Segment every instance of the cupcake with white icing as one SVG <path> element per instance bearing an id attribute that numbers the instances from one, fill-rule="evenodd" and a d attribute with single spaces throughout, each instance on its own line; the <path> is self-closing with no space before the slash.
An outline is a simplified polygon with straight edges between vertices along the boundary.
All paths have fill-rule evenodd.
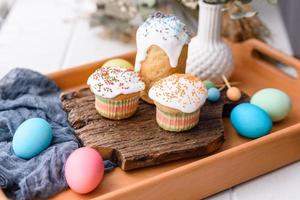
<path id="1" fill-rule="evenodd" d="M 89 78 L 87 82 L 91 90 L 95 95 L 95 106 L 98 112 L 104 117 L 111 119 L 118 120 L 127 118 L 132 116 L 136 111 L 138 107 L 138 103 L 140 96 L 140 92 L 144 90 L 145 86 L 144 82 L 141 79 L 139 74 L 132 69 L 129 69 L 125 67 L 108 66 L 104 66 L 93 73 Z"/>
<path id="2" fill-rule="evenodd" d="M 174 74 L 170 76 L 160 80 L 153 85 L 149 91 L 149 96 L 154 102 L 156 106 L 156 120 L 159 126 L 164 129 L 170 131 L 178 132 L 188 130 L 192 128 L 199 123 L 200 110 L 201 106 L 205 103 L 207 96 L 207 91 L 205 86 L 201 80 L 196 77 L 192 75 L 186 74 Z"/>
<path id="3" fill-rule="evenodd" d="M 182 23 L 176 16 L 164 14 L 160 12 L 155 12 L 138 28 L 136 36 L 137 50 L 135 65 L 135 71 L 140 72 L 142 78 L 146 85 L 146 89 L 142 94 L 142 99 L 150 103 L 154 103 L 148 96 L 148 92 L 150 88 L 156 81 L 175 73 L 183 73 L 185 72 L 188 44 L 190 41 L 190 35 L 185 24 Z"/>

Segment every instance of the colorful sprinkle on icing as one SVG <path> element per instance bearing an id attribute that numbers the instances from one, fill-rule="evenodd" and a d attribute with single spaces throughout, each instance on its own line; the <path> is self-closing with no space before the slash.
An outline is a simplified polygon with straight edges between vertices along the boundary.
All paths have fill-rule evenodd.
<path id="1" fill-rule="evenodd" d="M 137 54 L 135 67 L 135 71 L 140 71 L 141 63 L 146 57 L 147 52 L 148 48 L 152 45 L 156 45 L 163 49 L 169 57 L 171 67 L 176 67 L 178 62 L 179 57 L 183 46 L 189 43 L 191 38 L 190 34 L 187 29 L 186 25 L 181 22 L 176 16 L 172 15 L 167 15 L 160 12 L 155 12 L 138 28 L 137 33 L 136 39 L 137 45 Z"/>
<path id="2" fill-rule="evenodd" d="M 128 69 L 124 67 L 112 67 L 106 66 L 108 67 L 103 67 L 95 71 L 89 78 L 87 82 L 91 89 L 93 93 L 101 97 L 106 98 L 113 98 L 121 94 L 129 94 L 141 91 L 145 89 L 145 85 L 141 78 L 139 74 L 131 69 Z"/>
<path id="3" fill-rule="evenodd" d="M 190 113 L 194 112 L 200 108 L 205 102 L 207 97 L 207 91 L 205 86 L 202 81 L 191 75 L 174 74 L 161 80 L 157 82 L 150 88 L 149 93 L 149 97 L 153 100 L 161 104 L 170 108 L 177 109 L 185 113 Z"/>
<path id="4" fill-rule="evenodd" d="M 190 34 L 187 29 L 185 24 L 180 21 L 176 16 L 172 15 L 167 15 L 158 11 L 159 12 L 154 12 L 139 28 L 139 33 L 138 31 L 139 36 L 141 36 L 148 37 L 152 32 L 156 32 L 162 35 L 160 36 L 166 40 L 170 40 L 174 39 L 176 40 L 180 40 L 179 36 L 181 35 L 186 42 L 188 43 L 190 39 Z"/>

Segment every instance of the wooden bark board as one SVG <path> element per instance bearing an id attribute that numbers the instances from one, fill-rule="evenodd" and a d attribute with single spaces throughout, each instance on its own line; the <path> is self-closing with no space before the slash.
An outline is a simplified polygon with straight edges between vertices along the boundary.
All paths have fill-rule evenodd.
<path id="1" fill-rule="evenodd" d="M 68 114 L 69 123 L 73 127 L 78 138 L 83 146 L 88 146 L 98 149 L 105 159 L 109 159 L 117 163 L 124 170 L 130 170 L 159 164 L 182 159 L 211 154 L 220 148 L 224 140 L 223 116 L 227 117 L 232 108 L 236 105 L 226 99 L 223 92 L 220 102 L 214 103 L 206 102 L 201 109 L 200 120 L 199 124 L 191 130 L 180 133 L 174 133 L 166 131 L 158 127 L 155 118 L 155 107 L 140 100 L 138 112 L 132 117 L 128 119 L 117 121 L 107 119 L 100 116 L 94 108 L 94 96 L 87 87 L 80 90 L 64 94 L 61 97 L 62 106 Z M 248 101 L 247 95 L 243 95 L 242 101 Z"/>

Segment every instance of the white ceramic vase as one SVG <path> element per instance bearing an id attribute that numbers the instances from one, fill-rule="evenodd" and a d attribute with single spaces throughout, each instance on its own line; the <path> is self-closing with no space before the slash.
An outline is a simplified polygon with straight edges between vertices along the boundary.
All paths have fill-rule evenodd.
<path id="1" fill-rule="evenodd" d="M 189 45 L 189 50 L 188 54 L 186 72 L 193 74 L 197 76 L 203 80 L 210 80 L 218 83 L 222 81 L 221 76 L 224 75 L 229 78 L 233 70 L 233 65 L 232 54 L 231 50 L 227 44 L 223 41 L 221 37 L 222 10 L 223 5 L 217 4 L 209 4 L 202 1 L 204 0 L 199 0 L 199 7 L 200 5 L 199 14 L 199 21 L 198 32 Z"/>

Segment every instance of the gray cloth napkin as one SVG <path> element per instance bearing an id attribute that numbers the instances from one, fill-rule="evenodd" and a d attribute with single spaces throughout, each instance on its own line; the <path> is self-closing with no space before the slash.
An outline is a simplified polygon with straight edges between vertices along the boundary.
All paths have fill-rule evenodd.
<path id="1" fill-rule="evenodd" d="M 62 110 L 59 98 L 60 91 L 54 82 L 39 73 L 24 69 L 14 69 L 7 74 L 0 82 L 0 186 L 10 198 L 21 200 L 32 199 L 33 197 L 46 198 L 51 196 L 67 188 L 67 184 L 64 175 L 64 164 L 69 154 L 80 146 L 80 145 L 68 123 L 67 118 L 67 114 Z M 16 129 L 23 121 L 34 117 L 39 117 L 48 121 L 52 127 L 54 136 L 50 147 L 37 156 L 29 160 L 22 159 L 15 156 L 11 146 L 11 142 Z M 109 170 L 116 166 L 107 160 L 105 164 L 106 169 Z"/>

